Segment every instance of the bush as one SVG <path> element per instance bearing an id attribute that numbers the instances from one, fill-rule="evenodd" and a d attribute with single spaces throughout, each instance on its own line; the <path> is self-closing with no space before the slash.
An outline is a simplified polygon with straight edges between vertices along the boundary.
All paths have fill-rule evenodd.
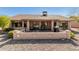
<path id="1" fill-rule="evenodd" d="M 7 32 L 14 30 L 13 28 L 5 28 L 4 31 Z"/>
<path id="2" fill-rule="evenodd" d="M 8 38 L 13 38 L 13 31 L 9 31 L 8 34 Z"/>
<path id="3" fill-rule="evenodd" d="M 75 35 L 75 33 L 74 32 L 70 32 L 70 38 L 72 38 L 73 39 Z"/>

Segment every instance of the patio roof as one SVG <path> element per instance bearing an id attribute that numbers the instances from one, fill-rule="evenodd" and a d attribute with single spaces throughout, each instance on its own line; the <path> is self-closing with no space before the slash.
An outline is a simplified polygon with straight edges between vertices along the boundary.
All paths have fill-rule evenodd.
<path id="1" fill-rule="evenodd" d="M 49 15 L 45 16 L 41 15 L 30 15 L 24 14 L 26 15 L 19 15 L 13 16 L 12 15 L 11 20 L 56 20 L 65 21 L 69 21 L 72 20 L 68 18 L 63 16 L 57 15 Z"/>

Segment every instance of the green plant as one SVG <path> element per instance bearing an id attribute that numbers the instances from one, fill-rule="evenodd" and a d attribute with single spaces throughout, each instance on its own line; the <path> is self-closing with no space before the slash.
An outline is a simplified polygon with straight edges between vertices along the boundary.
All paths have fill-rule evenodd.
<path id="1" fill-rule="evenodd" d="M 6 28 L 2 31 L 7 32 L 14 30 L 13 28 Z"/>
<path id="2" fill-rule="evenodd" d="M 13 31 L 9 31 L 8 34 L 8 38 L 13 38 Z"/>
<path id="3" fill-rule="evenodd" d="M 9 28 L 11 22 L 9 17 L 5 16 L 0 16 L 0 26 L 4 31 L 5 28 Z"/>
<path id="4" fill-rule="evenodd" d="M 66 23 L 62 23 L 62 29 L 64 30 L 68 29 L 68 25 Z"/>
<path id="5" fill-rule="evenodd" d="M 70 32 L 70 38 L 72 38 L 73 39 L 75 35 L 75 33 L 74 32 Z"/>

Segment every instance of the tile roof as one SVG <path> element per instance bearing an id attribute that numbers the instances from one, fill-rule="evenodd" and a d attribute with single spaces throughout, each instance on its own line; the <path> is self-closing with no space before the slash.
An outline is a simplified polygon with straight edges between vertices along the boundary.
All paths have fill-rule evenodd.
<path id="1" fill-rule="evenodd" d="M 68 18 L 63 16 L 57 15 L 49 15 L 45 16 L 39 15 L 30 15 L 24 14 L 26 15 L 19 15 L 13 16 L 12 15 L 11 20 L 67 20 L 67 21 L 71 19 Z"/>

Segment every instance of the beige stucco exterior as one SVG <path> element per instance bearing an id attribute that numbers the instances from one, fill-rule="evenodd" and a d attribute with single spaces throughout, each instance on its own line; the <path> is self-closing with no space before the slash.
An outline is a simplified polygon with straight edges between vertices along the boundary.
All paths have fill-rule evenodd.
<path id="1" fill-rule="evenodd" d="M 19 27 L 25 28 L 23 27 L 25 27 L 25 23 L 26 25 L 27 29 L 26 27 L 27 31 L 29 31 L 33 24 L 33 22 L 39 23 L 39 28 L 42 24 L 42 22 L 45 22 L 50 23 L 46 25 L 51 29 L 52 32 L 53 30 L 55 20 L 57 23 L 57 25 L 60 25 L 60 23 L 65 22 L 69 24 L 69 23 L 71 20 L 68 18 L 63 16 L 57 15 L 47 15 L 47 14 L 46 12 L 46 16 L 40 15 L 26 15 L 28 14 L 22 15 L 18 15 L 11 17 L 11 21 L 13 22 L 14 21 L 19 23 L 20 22 L 22 26 Z M 15 29 L 15 24 L 12 26 L 11 25 L 12 29 L 14 27 Z M 68 28 L 70 28 L 70 26 L 68 24 Z M 19 26 L 19 24 L 17 25 Z"/>
<path id="2" fill-rule="evenodd" d="M 68 30 L 61 32 L 23 32 L 15 30 L 13 35 L 13 39 L 70 39 L 69 33 L 71 32 Z"/>
<path id="3" fill-rule="evenodd" d="M 70 19 L 63 16 L 60 16 L 56 15 L 58 16 L 54 15 L 45 15 L 47 16 L 39 15 L 16 15 L 18 16 L 13 16 L 11 19 L 11 28 L 14 28 L 15 30 L 20 29 L 18 30 L 20 31 L 15 31 L 14 31 L 13 35 L 13 39 L 70 39 L 69 32 L 71 32 L 66 30 L 71 29 L 70 28 L 71 26 L 70 25 Z M 59 26 L 63 25 L 63 23 L 67 25 L 68 28 L 65 30 L 64 31 L 54 32 L 55 29 L 53 28 L 58 27 L 59 29 Z M 41 30 L 43 32 L 38 31 L 34 29 L 35 28 L 34 27 L 39 29 L 37 30 Z M 35 31 L 31 31 L 31 30 L 35 30 Z M 44 33 L 43 31 L 44 29 L 45 31 Z M 20 30 L 24 30 L 22 31 L 21 32 Z M 43 26 L 43 30 L 42 29 Z M 60 30 L 62 30 L 61 28 Z M 16 23 L 13 23 L 14 22 Z"/>
<path id="4" fill-rule="evenodd" d="M 71 23 L 71 27 L 74 28 L 79 28 L 79 22 L 74 20 L 74 21 L 69 22 Z"/>
<path id="5" fill-rule="evenodd" d="M 56 22 L 57 23 L 57 26 L 60 26 L 62 23 L 65 23 L 68 24 L 68 29 L 70 29 L 71 26 L 69 21 L 59 21 L 57 20 L 57 21 L 54 20 L 45 20 L 43 21 L 43 20 L 38 20 L 37 22 L 36 20 L 31 20 L 29 21 L 28 19 L 27 21 L 22 20 L 22 21 L 14 21 L 17 22 L 17 25 L 18 27 L 15 26 L 15 24 L 12 24 L 13 26 L 10 26 L 15 29 L 24 29 L 25 27 L 26 31 L 30 31 L 30 29 L 33 27 L 34 23 L 36 23 L 39 27 L 40 28 L 43 24 L 47 24 L 47 26 L 50 31 L 53 31 L 53 28 L 54 28 L 54 22 Z M 21 23 L 19 24 L 19 22 Z M 26 23 L 26 26 L 25 26 Z M 21 25 L 20 24 L 21 24 Z"/>

